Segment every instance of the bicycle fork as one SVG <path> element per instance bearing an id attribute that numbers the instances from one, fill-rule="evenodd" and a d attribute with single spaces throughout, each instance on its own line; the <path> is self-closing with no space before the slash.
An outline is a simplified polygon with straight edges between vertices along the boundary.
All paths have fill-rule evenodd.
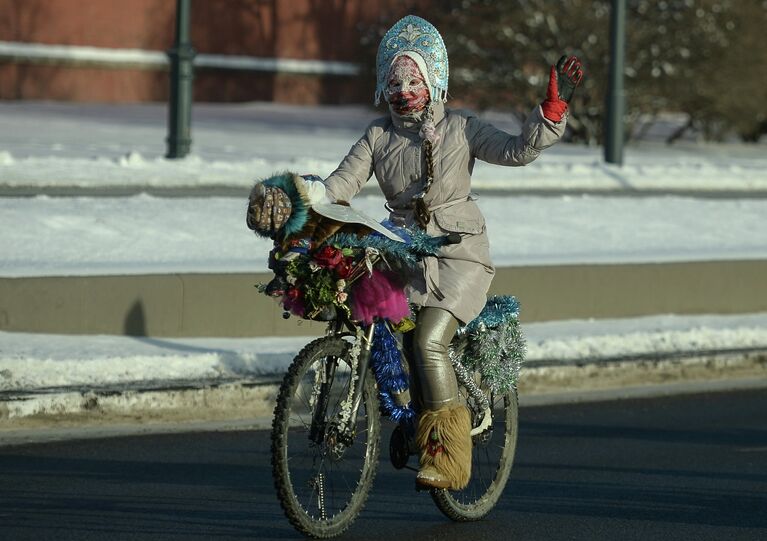
<path id="1" fill-rule="evenodd" d="M 347 425 L 340 428 L 340 438 L 343 443 L 347 445 L 351 445 L 355 435 L 355 430 L 358 412 L 363 398 L 363 392 L 369 364 L 375 328 L 375 323 L 372 323 L 365 331 L 363 335 L 363 342 L 358 361 L 357 368 L 357 378 L 353 398 L 351 412 Z"/>
<path id="2" fill-rule="evenodd" d="M 323 370 L 320 379 L 319 391 L 316 395 L 309 435 L 309 439 L 318 444 L 322 443 L 325 437 L 326 429 L 326 422 L 325 418 L 330 397 L 330 389 L 335 376 L 335 372 L 338 364 L 338 358 L 333 358 L 332 362 L 325 363 L 321 369 Z"/>
<path id="3" fill-rule="evenodd" d="M 350 414 L 346 423 L 342 426 L 335 426 L 338 441 L 347 446 L 351 445 L 355 436 L 355 430 L 358 412 L 363 396 L 363 391 L 368 370 L 375 326 L 371 324 L 362 335 L 363 343 L 361 347 L 356 369 L 355 389 L 353 393 Z M 325 363 L 320 379 L 320 383 L 313 411 L 309 437 L 311 441 L 320 444 L 326 439 L 327 431 L 326 413 L 331 396 L 330 392 L 339 360 L 334 358 L 333 362 Z"/>

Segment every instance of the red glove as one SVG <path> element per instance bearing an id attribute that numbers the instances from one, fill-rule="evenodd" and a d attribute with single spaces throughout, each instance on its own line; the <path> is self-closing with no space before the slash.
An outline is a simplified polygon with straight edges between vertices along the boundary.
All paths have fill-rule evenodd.
<path id="1" fill-rule="evenodd" d="M 547 94 L 546 98 L 541 105 L 544 117 L 553 122 L 560 122 L 568 108 L 568 103 L 559 98 L 558 88 L 557 73 L 555 66 L 551 66 L 549 83 L 547 89 Z"/>
<path id="2" fill-rule="evenodd" d="M 549 83 L 547 89 L 547 95 L 546 99 L 542 104 L 543 113 L 546 118 L 554 122 L 560 122 L 568 108 L 567 102 L 571 99 L 574 91 L 583 78 L 583 72 L 580 60 L 575 55 L 568 58 L 564 56 L 559 61 L 556 66 L 551 66 Z M 560 76 L 562 79 L 562 87 L 559 86 Z"/>

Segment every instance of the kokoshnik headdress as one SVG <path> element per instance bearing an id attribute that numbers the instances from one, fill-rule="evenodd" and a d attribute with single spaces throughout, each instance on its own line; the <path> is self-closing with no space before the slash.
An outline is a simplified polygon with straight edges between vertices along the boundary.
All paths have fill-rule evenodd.
<path id="1" fill-rule="evenodd" d="M 432 100 L 447 101 L 448 78 L 448 56 L 443 40 L 439 32 L 431 23 L 417 16 L 409 15 L 400 20 L 391 27 L 380 42 L 376 60 L 377 82 L 375 97 L 375 105 L 379 104 L 384 91 L 387 85 L 387 75 L 393 59 L 403 53 L 414 52 L 423 57 L 427 70 L 428 84 Z"/>

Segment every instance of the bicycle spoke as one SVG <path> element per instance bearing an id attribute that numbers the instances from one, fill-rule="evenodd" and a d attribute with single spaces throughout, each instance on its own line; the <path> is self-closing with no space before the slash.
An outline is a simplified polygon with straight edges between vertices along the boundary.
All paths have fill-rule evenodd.
<path id="1" fill-rule="evenodd" d="M 480 379 L 476 381 L 486 395 L 493 415 L 490 431 L 474 437 L 472 465 L 472 474 L 468 486 L 458 492 L 438 491 L 432 492 L 432 496 L 439 509 L 450 518 L 457 521 L 478 520 L 487 514 L 492 508 L 504 489 L 510 471 L 516 439 L 516 398 L 512 404 L 507 396 L 489 392 Z M 474 397 L 468 397 L 467 402 L 472 409 L 476 408 Z"/>
<path id="2" fill-rule="evenodd" d="M 345 357 L 349 350 L 349 342 L 337 337 L 329 337 L 317 340 L 305 348 L 291 367 L 292 387 L 285 387 L 287 394 L 278 400 L 277 414 L 282 411 L 284 420 L 282 426 L 275 421 L 275 431 L 284 430 L 283 438 L 273 440 L 281 443 L 283 451 L 274 456 L 282 465 L 274 470 L 279 493 L 288 517 L 299 530 L 310 535 L 325 537 L 330 530 L 341 532 L 359 512 L 370 487 L 371 471 L 375 470 L 378 451 L 378 417 L 368 416 L 368 408 L 374 404 L 373 413 L 378 413 L 377 396 L 371 391 L 372 383 L 366 383 L 366 397 L 359 412 L 351 445 L 345 446 L 341 424 L 344 402 L 348 399 L 352 383 L 350 363 Z M 284 479 L 281 490 L 280 479 Z"/>

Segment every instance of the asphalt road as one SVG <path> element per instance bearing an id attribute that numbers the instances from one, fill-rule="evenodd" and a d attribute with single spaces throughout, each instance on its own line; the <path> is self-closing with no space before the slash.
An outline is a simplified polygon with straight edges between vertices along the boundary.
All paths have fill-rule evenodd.
<path id="1" fill-rule="evenodd" d="M 520 413 L 520 437 L 515 465 L 504 498 L 486 521 L 470 524 L 452 524 L 439 513 L 427 495 L 413 492 L 413 472 L 394 470 L 383 456 L 375 486 L 365 510 L 343 539 L 451 540 L 484 539 L 539 540 L 722 540 L 767 540 L 767 392 L 758 390 L 622 401 L 523 408 Z M 268 431 L 162 435 L 62 442 L 0 448 L 0 540 L 141 539 L 286 539 L 298 537 L 287 523 L 275 498 L 270 473 Z"/>

